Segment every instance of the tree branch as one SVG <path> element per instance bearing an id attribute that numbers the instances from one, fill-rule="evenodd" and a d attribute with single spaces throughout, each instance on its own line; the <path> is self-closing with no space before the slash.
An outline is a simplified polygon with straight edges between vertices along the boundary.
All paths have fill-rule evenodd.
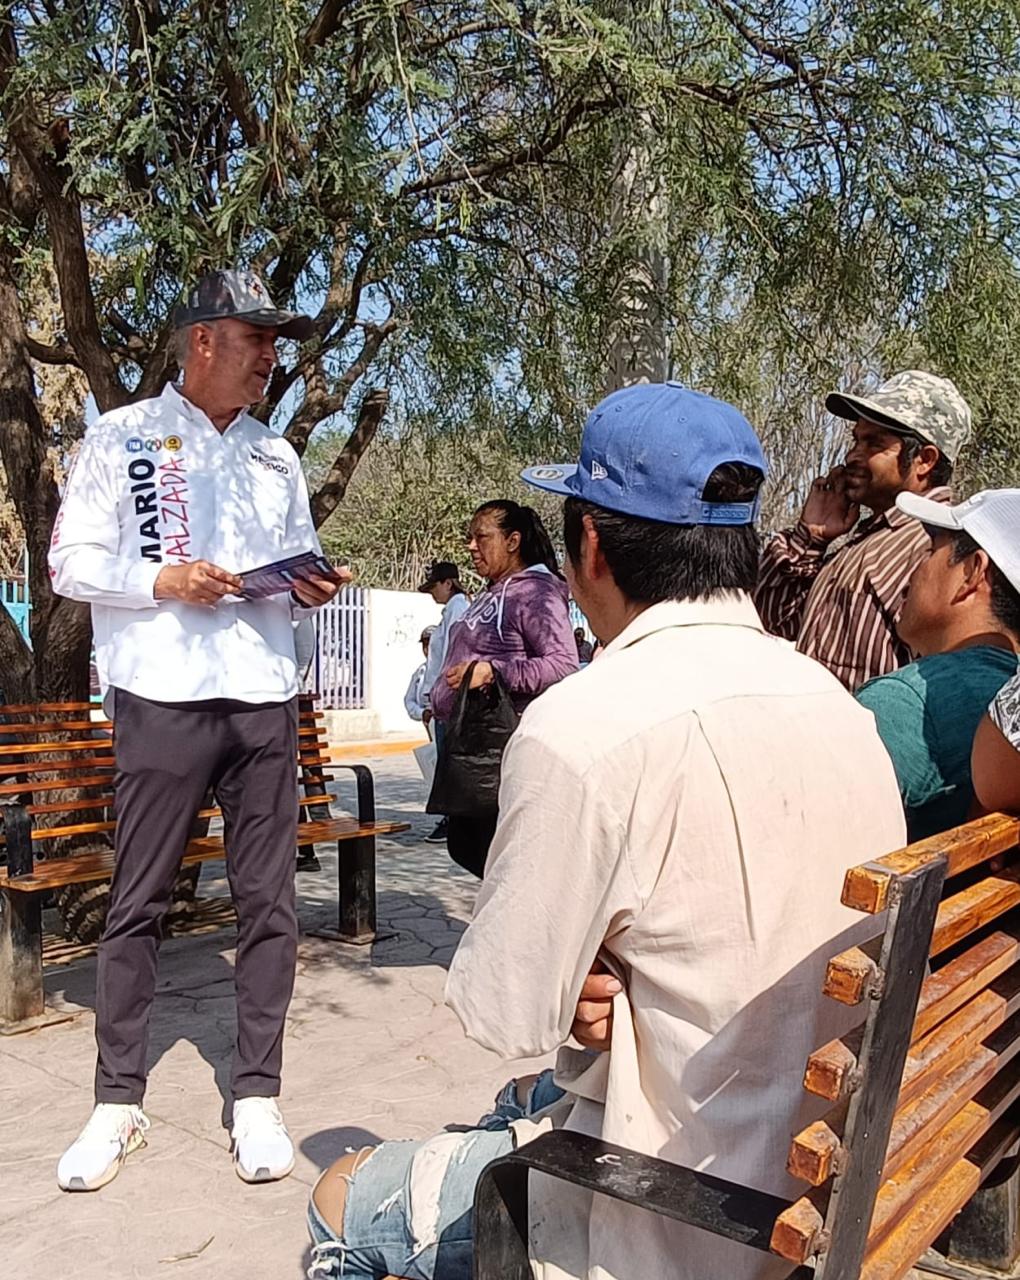
<path id="1" fill-rule="evenodd" d="M 170 349 L 170 342 L 173 331 L 172 319 L 168 319 L 161 328 L 154 339 L 135 394 L 136 399 L 150 398 L 159 394 L 170 375 L 176 367 L 176 361 Z"/>
<path id="2" fill-rule="evenodd" d="M 126 352 L 130 358 L 143 367 L 151 354 L 147 344 L 137 330 L 122 317 L 115 308 L 110 307 L 106 314 L 107 322 L 114 328 L 124 341 L 125 347 L 121 350 Z"/>
<path id="3" fill-rule="evenodd" d="M 739 12 L 725 0 L 712 0 L 716 8 L 730 24 L 759 54 L 787 67 L 805 81 L 818 72 L 809 68 L 796 48 L 786 44 L 777 44 L 754 32 Z"/>
<path id="4" fill-rule="evenodd" d="M 448 166 L 429 177 L 408 185 L 403 189 L 405 194 L 414 195 L 426 194 L 461 181 L 479 181 L 519 168 L 544 161 L 566 142 L 575 126 L 587 117 L 604 114 L 620 106 L 620 98 L 611 97 L 588 101 L 578 101 L 566 112 L 555 128 L 548 132 L 542 140 L 523 147 L 505 157 L 457 167 Z"/>
<path id="5" fill-rule="evenodd" d="M 362 401 L 356 425 L 340 453 L 334 461 L 325 479 L 310 501 L 314 526 L 319 529 L 343 499 L 350 481 L 362 457 L 374 440 L 389 403 L 389 392 L 385 389 L 370 389 Z"/>
<path id="6" fill-rule="evenodd" d="M 310 47 L 316 47 L 324 44 L 337 32 L 339 25 L 339 20 L 345 10 L 351 6 L 353 0 L 324 0 L 315 18 L 307 30 L 305 37 L 305 43 Z"/>
<path id="7" fill-rule="evenodd" d="M 477 20 L 465 23 L 451 31 L 429 38 L 413 45 L 415 52 L 421 54 L 435 51 L 472 35 L 487 34 L 511 30 L 509 23 L 487 20 Z"/>
<path id="8" fill-rule="evenodd" d="M 27 352 L 30 358 L 43 364 L 58 366 L 72 366 L 81 370 L 81 364 L 69 343 L 64 339 L 59 339 L 50 346 L 27 335 L 25 340 Z"/>
<path id="9" fill-rule="evenodd" d="M 365 325 L 365 340 L 358 354 L 338 380 L 332 393 L 325 390 L 324 378 L 316 387 L 314 376 L 309 377 L 304 401 L 292 417 L 284 434 L 301 457 L 303 455 L 312 432 L 324 420 L 342 411 L 352 387 L 364 374 L 389 336 L 399 327 L 399 323 L 392 315 L 381 325 Z"/>

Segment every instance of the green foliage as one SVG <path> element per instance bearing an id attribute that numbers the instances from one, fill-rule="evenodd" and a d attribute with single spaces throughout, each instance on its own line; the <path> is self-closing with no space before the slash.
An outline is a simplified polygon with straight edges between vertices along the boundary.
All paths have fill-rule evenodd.
<path id="1" fill-rule="evenodd" d="M 1007 485 L 1020 485 L 1020 368 L 1017 357 L 1020 347 L 1020 276 L 1010 255 L 998 243 L 976 234 L 954 263 L 944 289 L 932 296 L 905 352 L 895 352 L 899 358 L 943 371 L 957 381 L 975 415 L 973 440 L 961 462 L 958 487 L 963 491 Z"/>
<path id="2" fill-rule="evenodd" d="M 275 295 L 317 312 L 317 334 L 275 379 L 263 411 L 302 448 L 320 427 L 336 452 L 365 385 L 386 385 L 400 422 L 415 422 L 422 442 L 469 441 L 482 422 L 511 462 L 558 455 L 575 445 L 584 411 L 606 390 L 608 358 L 639 313 L 667 335 L 676 376 L 737 400 L 762 429 L 776 459 L 771 508 L 778 520 L 798 502 L 807 472 L 826 461 L 836 444 L 817 404 L 833 383 L 875 376 L 907 349 L 960 374 L 982 422 L 975 466 L 990 475 L 1012 457 L 1010 369 L 981 373 L 982 349 L 1015 347 L 1017 7 L 984 0 L 834 0 L 826 6 L 742 0 L 577 0 L 323 3 L 319 0 L 93 0 L 9 5 L 11 42 L 0 54 L 3 120 L 0 167 L 10 186 L 38 128 L 64 196 L 80 208 L 93 296 L 65 306 L 72 357 L 90 311 L 126 393 L 157 388 L 166 370 L 166 321 L 185 281 L 212 265 L 245 260 L 268 272 Z M 24 274 L 54 262 L 66 305 L 72 291 L 48 216 L 14 217 L 8 207 L 0 231 L 17 244 Z"/>
<path id="3" fill-rule="evenodd" d="M 561 504 L 525 486 L 518 474 L 527 463 L 506 433 L 495 423 L 458 434 L 436 434 L 420 421 L 377 441 L 354 476 L 342 506 L 319 531 L 326 554 L 349 558 L 360 585 L 408 590 L 416 588 L 433 559 L 451 559 L 461 568 L 464 584 L 477 585 L 464 544 L 470 516 L 482 502 L 495 498 L 510 498 L 538 509 L 556 542 L 560 537 Z M 339 443 L 326 432 L 311 444 L 304 463 L 312 485 L 324 473 Z"/>

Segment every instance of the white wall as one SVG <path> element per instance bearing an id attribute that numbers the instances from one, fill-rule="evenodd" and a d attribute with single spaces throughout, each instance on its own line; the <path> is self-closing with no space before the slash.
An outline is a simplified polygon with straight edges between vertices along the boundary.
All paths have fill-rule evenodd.
<path id="1" fill-rule="evenodd" d="M 379 725 L 381 733 L 410 732 L 424 736 L 421 725 L 408 717 L 402 703 L 411 674 L 424 659 L 419 639 L 423 627 L 440 622 L 441 609 L 427 593 L 369 590 L 366 623 L 366 706 L 379 715 Z"/>

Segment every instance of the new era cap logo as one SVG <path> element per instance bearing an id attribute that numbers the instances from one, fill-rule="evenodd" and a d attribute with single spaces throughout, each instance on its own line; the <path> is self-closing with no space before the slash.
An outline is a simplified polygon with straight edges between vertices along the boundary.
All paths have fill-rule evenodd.
<path id="1" fill-rule="evenodd" d="M 593 459 L 591 465 L 591 480 L 600 480 L 608 478 L 609 473 L 605 467 L 596 460 Z"/>

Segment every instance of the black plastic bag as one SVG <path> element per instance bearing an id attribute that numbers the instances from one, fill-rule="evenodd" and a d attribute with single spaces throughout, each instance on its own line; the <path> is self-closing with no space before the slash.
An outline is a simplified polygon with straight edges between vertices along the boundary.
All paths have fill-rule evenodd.
<path id="1" fill-rule="evenodd" d="M 431 791 L 426 809 L 427 813 L 461 816 L 495 813 L 497 809 L 502 756 L 509 739 L 519 723 L 519 718 L 503 681 L 496 672 L 492 683 L 477 689 L 469 689 L 475 663 L 470 663 L 465 671 L 438 757 Z"/>

